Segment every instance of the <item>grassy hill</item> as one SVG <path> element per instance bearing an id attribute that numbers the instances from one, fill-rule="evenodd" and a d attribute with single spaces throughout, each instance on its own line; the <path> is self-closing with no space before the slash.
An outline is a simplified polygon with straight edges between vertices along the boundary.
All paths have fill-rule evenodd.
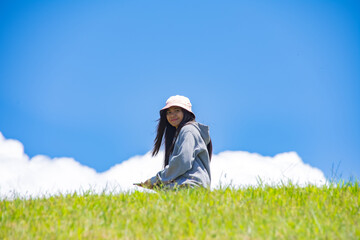
<path id="1" fill-rule="evenodd" d="M 0 201 L 0 239 L 360 239 L 360 191 L 359 182 L 318 187 L 312 186 L 301 187 L 288 184 L 277 187 L 263 186 L 240 189 L 227 188 L 211 191 L 201 189 L 170 192 L 146 193 L 140 192 L 117 194 L 70 194 L 45 198 L 4 200 Z"/>

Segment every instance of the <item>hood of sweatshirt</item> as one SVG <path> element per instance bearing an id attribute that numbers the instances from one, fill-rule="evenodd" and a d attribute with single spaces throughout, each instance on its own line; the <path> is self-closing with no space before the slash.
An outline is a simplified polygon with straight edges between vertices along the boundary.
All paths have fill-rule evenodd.
<path id="1" fill-rule="evenodd" d="M 189 123 L 196 127 L 199 131 L 206 145 L 208 145 L 210 141 L 209 127 L 200 123 L 196 122 L 193 122 Z"/>

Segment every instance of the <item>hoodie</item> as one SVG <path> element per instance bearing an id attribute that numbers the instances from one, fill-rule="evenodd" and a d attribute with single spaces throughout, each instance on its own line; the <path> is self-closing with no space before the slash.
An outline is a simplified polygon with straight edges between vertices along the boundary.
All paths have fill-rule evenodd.
<path id="1" fill-rule="evenodd" d="M 182 127 L 176 140 L 173 151 L 169 158 L 169 163 L 163 170 L 158 172 L 155 176 L 150 179 L 152 185 L 162 185 L 166 188 L 172 188 L 176 186 L 201 186 L 206 188 L 210 187 L 211 180 L 210 167 L 210 160 L 207 145 L 210 142 L 209 127 L 196 122 L 191 122 Z"/>

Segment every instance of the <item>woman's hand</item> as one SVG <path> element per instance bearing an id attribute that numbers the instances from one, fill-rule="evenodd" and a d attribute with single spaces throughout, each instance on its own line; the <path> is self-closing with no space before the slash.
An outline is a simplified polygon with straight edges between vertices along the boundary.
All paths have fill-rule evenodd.
<path id="1" fill-rule="evenodd" d="M 139 186 L 144 188 L 153 189 L 154 185 L 151 184 L 151 180 L 149 179 L 144 182 L 138 183 L 134 183 L 134 185 Z"/>
<path id="2" fill-rule="evenodd" d="M 140 184 L 142 185 L 142 186 L 146 188 L 152 189 L 153 187 L 152 183 L 151 185 L 151 180 L 149 179 L 144 182 Z"/>

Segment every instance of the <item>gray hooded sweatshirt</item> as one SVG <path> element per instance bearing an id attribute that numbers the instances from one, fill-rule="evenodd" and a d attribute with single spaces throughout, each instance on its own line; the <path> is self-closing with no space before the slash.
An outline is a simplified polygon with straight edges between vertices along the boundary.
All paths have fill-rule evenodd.
<path id="1" fill-rule="evenodd" d="M 172 188 L 176 186 L 188 185 L 193 186 L 201 186 L 206 188 L 210 187 L 211 180 L 210 167 L 210 160 L 207 148 L 207 144 L 210 142 L 209 127 L 196 122 L 190 122 L 181 129 L 174 146 L 174 149 L 169 158 L 169 163 L 165 168 L 150 179 L 152 185 L 157 184 L 162 185 L 166 188 Z"/>

